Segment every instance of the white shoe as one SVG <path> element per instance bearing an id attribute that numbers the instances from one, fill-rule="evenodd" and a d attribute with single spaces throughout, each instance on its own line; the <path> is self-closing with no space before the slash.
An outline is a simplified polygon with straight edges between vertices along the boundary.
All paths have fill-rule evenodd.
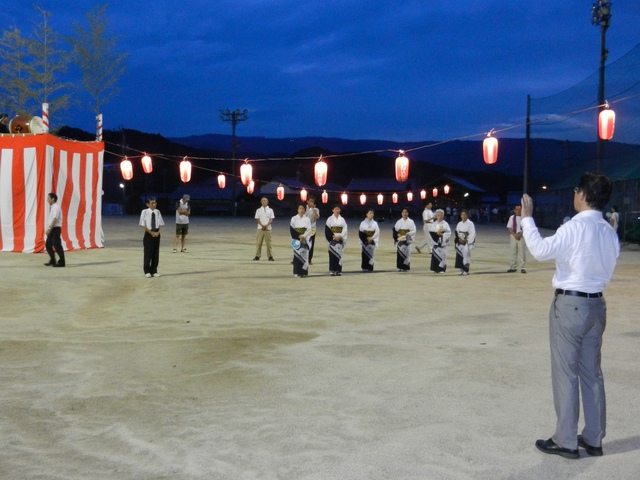
<path id="1" fill-rule="evenodd" d="M 177 253 L 177 249 L 175 247 L 172 251 L 172 253 Z"/>
<path id="2" fill-rule="evenodd" d="M 155 277 L 161 277 L 161 275 L 162 274 L 156 273 L 152 276 Z"/>
<path id="3" fill-rule="evenodd" d="M 145 276 L 146 278 L 150 278 L 153 276 L 149 273 L 146 273 Z"/>
<path id="4" fill-rule="evenodd" d="M 180 251 L 183 253 L 188 253 L 188 252 L 187 248 L 184 248 Z"/>

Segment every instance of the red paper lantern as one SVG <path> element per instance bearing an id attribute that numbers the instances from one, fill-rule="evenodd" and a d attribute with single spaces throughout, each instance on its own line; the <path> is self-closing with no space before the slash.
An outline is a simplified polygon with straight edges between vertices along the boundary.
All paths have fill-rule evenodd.
<path id="1" fill-rule="evenodd" d="M 364 205 L 366 202 L 366 196 L 364 193 L 360 195 L 360 201 L 361 205 Z"/>
<path id="2" fill-rule="evenodd" d="M 250 164 L 246 161 L 245 162 L 241 167 L 240 170 L 241 183 L 246 186 L 248 186 L 252 179 L 252 168 Z"/>
<path id="3" fill-rule="evenodd" d="M 341 199 L 343 204 L 346 205 L 348 201 L 348 196 L 346 192 L 341 195 Z"/>
<path id="4" fill-rule="evenodd" d="M 420 197 L 423 201 L 424 199 L 425 201 L 427 194 L 426 190 L 422 189 L 420 193 Z"/>
<path id="5" fill-rule="evenodd" d="M 598 131 L 600 139 L 607 141 L 613 137 L 615 125 L 615 114 L 613 110 L 609 109 L 609 105 L 606 105 L 604 110 L 600 111 L 599 118 L 598 127 L 599 127 Z"/>
<path id="6" fill-rule="evenodd" d="M 131 161 L 126 158 L 128 157 L 125 156 L 120 165 L 122 175 L 124 180 L 131 180 L 133 176 L 133 172 L 132 165 Z"/>
<path id="7" fill-rule="evenodd" d="M 377 197 L 377 199 L 378 205 L 382 205 L 383 203 L 384 198 L 382 194 L 378 194 Z"/>
<path id="8" fill-rule="evenodd" d="M 398 158 L 396 160 L 395 166 L 395 170 L 396 180 L 399 182 L 407 182 L 409 175 L 409 159 L 404 156 L 404 151 L 400 150 Z"/>
<path id="9" fill-rule="evenodd" d="M 492 136 L 493 129 L 484 140 L 483 143 L 483 152 L 484 162 L 490 165 L 495 164 L 497 160 L 498 150 L 498 142 L 496 138 Z"/>
<path id="10" fill-rule="evenodd" d="M 398 197 L 397 193 L 394 192 L 392 195 L 392 201 L 395 205 L 398 201 Z"/>
<path id="11" fill-rule="evenodd" d="M 324 190 L 321 196 L 322 202 L 324 204 L 326 204 L 328 201 L 328 194 L 325 189 L 325 192 Z"/>
<path id="12" fill-rule="evenodd" d="M 408 202 L 412 202 L 413 198 L 413 194 L 410 190 L 408 193 L 407 191 L 407 198 Z"/>
<path id="13" fill-rule="evenodd" d="M 220 189 L 224 189 L 226 185 L 226 178 L 224 174 L 219 174 L 217 178 L 218 182 L 218 185 Z"/>
<path id="14" fill-rule="evenodd" d="M 254 193 L 255 183 L 252 179 L 247 186 L 247 192 L 248 194 L 252 194 Z"/>
<path id="15" fill-rule="evenodd" d="M 438 189 L 437 188 L 433 188 L 432 193 L 432 195 L 434 198 L 437 197 L 438 193 Z"/>
<path id="16" fill-rule="evenodd" d="M 145 154 L 142 158 L 141 160 L 144 172 L 148 174 L 152 172 L 153 168 L 152 161 L 151 157 Z"/>
<path id="17" fill-rule="evenodd" d="M 189 182 L 191 178 L 191 173 L 192 167 L 191 162 L 187 159 L 186 155 L 183 160 L 180 164 L 180 176 L 181 180 L 185 183 Z"/>
<path id="18" fill-rule="evenodd" d="M 278 200 L 283 200 L 284 198 L 285 193 L 284 188 L 282 184 L 281 184 L 277 187 L 276 191 L 276 195 Z"/>
<path id="19" fill-rule="evenodd" d="M 303 202 L 306 202 L 308 194 L 307 190 L 304 187 L 300 192 L 300 197 Z"/>
<path id="20" fill-rule="evenodd" d="M 321 156 L 315 166 L 315 181 L 318 186 L 325 186 L 327 179 L 328 168 L 326 163 Z"/>
<path id="21" fill-rule="evenodd" d="M 450 188 L 448 184 L 444 186 L 444 194 L 447 195 L 449 194 L 450 190 Z"/>

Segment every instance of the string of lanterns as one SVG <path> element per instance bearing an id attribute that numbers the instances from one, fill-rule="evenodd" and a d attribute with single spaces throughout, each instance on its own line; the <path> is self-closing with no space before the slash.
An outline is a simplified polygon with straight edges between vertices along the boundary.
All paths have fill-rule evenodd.
<path id="1" fill-rule="evenodd" d="M 613 138 L 615 126 L 615 112 L 611 109 L 609 104 L 605 102 L 604 109 L 599 113 L 598 122 L 598 134 L 600 139 L 607 141 Z M 483 159 L 488 166 L 497 163 L 498 149 L 498 140 L 494 135 L 496 129 L 492 129 L 487 135 L 483 142 Z M 408 181 L 410 162 L 404 150 L 399 150 L 395 163 L 395 177 L 398 182 L 403 183 Z M 325 186 L 328 178 L 328 165 L 321 154 L 314 166 L 314 181 L 318 187 Z M 253 194 L 256 185 L 252 178 L 253 172 L 248 158 L 240 167 L 240 181 L 247 189 L 247 193 Z M 180 163 L 179 169 L 181 182 L 188 183 L 191 179 L 192 165 L 186 155 Z M 125 155 L 120 164 L 121 173 L 124 180 L 131 180 L 133 176 L 133 166 L 130 160 Z M 147 175 L 153 172 L 153 160 L 145 153 L 141 158 L 143 170 Z M 226 176 L 221 172 L 217 178 L 219 188 L 224 189 L 226 185 Z M 281 183 L 276 190 L 277 200 L 283 200 L 285 191 L 284 187 Z M 300 192 L 301 201 L 307 201 L 308 191 L 303 187 Z M 343 204 L 348 204 L 348 195 L 345 191 L 340 197 Z M 328 192 L 324 190 L 321 197 L 323 203 L 328 203 Z M 382 205 L 385 198 L 381 193 L 377 195 L 377 204 Z M 365 205 L 367 197 L 363 192 L 360 196 L 360 203 Z M 413 194 L 410 190 L 407 194 L 407 202 L 413 202 Z M 392 193 L 392 201 L 395 205 L 398 201 L 398 193 Z M 427 196 L 426 190 L 422 189 L 419 196 L 423 201 Z M 444 185 L 443 190 L 445 195 L 449 195 L 450 189 L 449 185 Z M 435 199 L 438 195 L 438 188 L 433 188 L 431 193 Z"/>

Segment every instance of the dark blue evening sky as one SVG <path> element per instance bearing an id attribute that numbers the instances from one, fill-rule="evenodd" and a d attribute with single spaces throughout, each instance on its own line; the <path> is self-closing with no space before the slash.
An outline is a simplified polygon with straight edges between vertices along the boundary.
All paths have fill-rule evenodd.
<path id="1" fill-rule="evenodd" d="M 121 50 L 129 53 L 126 75 L 121 80 L 121 94 L 103 109 L 105 129 L 124 127 L 170 136 L 183 136 L 210 133 L 230 133 L 230 126 L 218 120 L 218 109 L 249 109 L 249 120 L 238 126 L 238 135 L 276 137 L 326 136 L 355 139 L 442 140 L 464 137 L 524 123 L 527 93 L 535 98 L 555 94 L 583 80 L 598 68 L 600 41 L 599 27 L 591 25 L 591 1 L 505 0 L 394 1 L 386 0 L 215 0 L 151 1 L 109 0 L 107 13 Z M 612 62 L 640 43 L 640 1 L 613 1 L 611 26 L 606 37 Z M 73 21 L 80 21 L 91 6 L 104 3 L 87 0 L 39 0 L 39 4 L 51 12 L 54 29 L 67 34 Z M 0 17 L 4 29 L 15 24 L 26 34 L 40 18 L 29 1 L 4 1 Z M 91 131 L 94 127 L 93 113 L 77 110 L 65 123 Z M 524 127 L 512 130 L 506 135 L 524 137 Z M 596 90 L 585 106 L 597 98 Z"/>

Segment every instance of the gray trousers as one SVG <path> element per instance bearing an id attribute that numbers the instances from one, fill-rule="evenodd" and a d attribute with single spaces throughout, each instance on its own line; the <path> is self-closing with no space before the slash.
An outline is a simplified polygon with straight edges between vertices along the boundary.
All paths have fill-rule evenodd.
<path id="1" fill-rule="evenodd" d="M 606 324 L 606 304 L 603 298 L 591 298 L 557 295 L 552 302 L 549 315 L 549 326 L 552 382 L 554 402 L 557 418 L 556 430 L 552 438 L 555 443 L 568 449 L 577 449 L 577 433 L 580 408 L 580 392 L 582 397 L 585 424 L 582 433 L 585 441 L 591 446 L 600 446 L 605 435 L 606 421 L 606 404 L 603 375 L 601 369 L 601 354 L 602 338 Z"/>

